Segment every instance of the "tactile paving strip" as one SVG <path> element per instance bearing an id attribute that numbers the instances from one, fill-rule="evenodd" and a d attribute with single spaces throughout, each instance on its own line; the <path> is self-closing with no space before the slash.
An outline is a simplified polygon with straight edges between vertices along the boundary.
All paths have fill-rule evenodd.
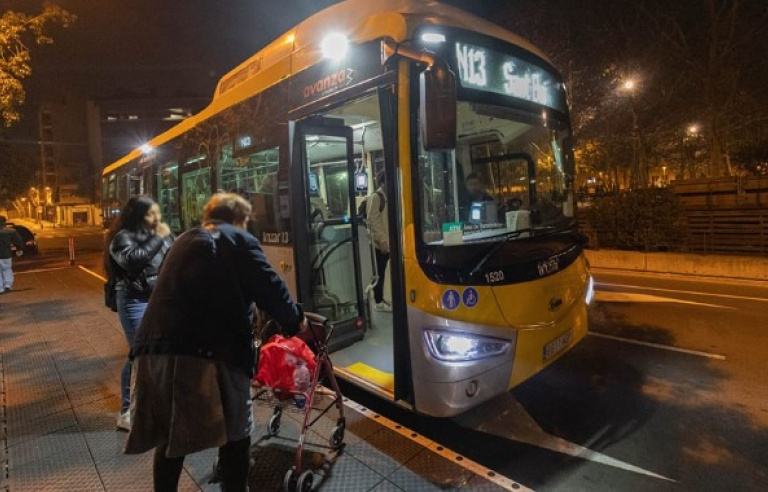
<path id="1" fill-rule="evenodd" d="M 347 447 L 344 452 L 350 454 L 385 477 L 389 477 L 392 473 L 425 449 L 412 441 L 406 440 L 398 434 L 386 428 L 381 428 L 378 432 L 374 433 L 364 441 Z"/>
<path id="2" fill-rule="evenodd" d="M 322 491 L 347 491 L 352 492 L 369 490 L 381 482 L 383 476 L 353 457 L 348 455 L 342 454 L 340 459 L 328 464 L 322 470 L 318 470 L 315 474 L 315 479 Z"/>
<path id="3" fill-rule="evenodd" d="M 153 453 L 149 452 L 142 455 L 123 456 L 97 464 L 99 474 L 107 491 L 123 492 L 127 490 L 144 491 L 153 491 L 152 468 Z M 178 491 L 200 491 L 199 487 L 186 471 L 182 471 Z"/>
<path id="4" fill-rule="evenodd" d="M 218 449 L 211 449 L 190 455 L 185 458 L 184 466 L 187 472 L 198 485 L 198 486 L 203 487 L 210 482 L 213 474 L 213 465 L 218 455 Z"/>
<path id="5" fill-rule="evenodd" d="M 475 475 L 470 471 L 434 453 L 426 452 L 418 455 L 392 474 L 388 479 L 406 491 L 415 490 L 421 491 L 434 490 L 453 490 L 461 488 Z"/>
<path id="6" fill-rule="evenodd" d="M 16 445 L 26 441 L 32 439 L 73 426 L 77 424 L 74 414 L 71 409 L 70 409 L 50 415 L 40 419 L 28 421 L 15 421 L 12 426 L 9 422 L 8 433 L 8 445 L 11 449 Z"/>
<path id="7" fill-rule="evenodd" d="M 84 456 L 88 456 L 88 450 L 77 426 L 72 426 L 50 434 L 31 439 L 10 448 L 9 449 L 9 466 L 13 468 L 25 467 L 37 463 L 45 461 L 60 454 L 71 453 Z"/>
<path id="8" fill-rule="evenodd" d="M 295 447 L 293 443 L 281 442 L 277 440 L 271 440 L 252 447 L 252 454 L 253 464 L 249 481 L 251 490 L 281 490 L 283 480 L 287 471 L 293 466 L 295 457 Z M 317 469 L 323 466 L 325 460 L 322 453 L 312 452 L 305 452 L 303 456 L 303 465 L 305 469 Z"/>
<path id="9" fill-rule="evenodd" d="M 388 480 L 384 480 L 381 482 L 370 491 L 372 492 L 403 492 L 403 490 Z"/>
<path id="10" fill-rule="evenodd" d="M 8 482 L 10 490 L 14 492 L 28 491 L 37 492 L 72 490 L 83 491 L 103 491 L 104 487 L 89 455 L 84 449 L 78 447 L 65 452 L 52 455 L 43 460 L 38 460 L 25 466 L 11 468 Z M 80 435 L 76 435 L 77 439 L 83 440 Z"/>

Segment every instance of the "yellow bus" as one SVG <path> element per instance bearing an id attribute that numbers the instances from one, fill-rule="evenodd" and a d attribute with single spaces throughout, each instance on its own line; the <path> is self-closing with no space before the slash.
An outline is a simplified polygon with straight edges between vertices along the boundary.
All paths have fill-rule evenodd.
<path id="1" fill-rule="evenodd" d="M 545 55 L 518 36 L 491 23 L 440 3 L 408 0 L 347 0 L 320 12 L 291 29 L 221 79 L 209 106 L 106 168 L 103 173 L 104 215 L 108 220 L 131 195 L 149 195 L 159 201 L 165 220 L 179 233 L 199 223 L 204 202 L 216 191 L 236 192 L 253 202 L 251 230 L 260 240 L 268 258 L 306 309 L 327 316 L 337 327 L 331 347 L 339 377 L 423 414 L 444 417 L 458 414 L 520 384 L 558 359 L 585 336 L 592 284 L 575 221 L 572 140 L 564 83 Z M 370 230 L 357 213 L 360 203 L 375 191 L 374 175 L 384 171 L 390 262 L 383 272 L 376 271 Z M 391 305 L 374 308 L 371 290 L 379 274 L 385 279 L 385 295 Z"/>

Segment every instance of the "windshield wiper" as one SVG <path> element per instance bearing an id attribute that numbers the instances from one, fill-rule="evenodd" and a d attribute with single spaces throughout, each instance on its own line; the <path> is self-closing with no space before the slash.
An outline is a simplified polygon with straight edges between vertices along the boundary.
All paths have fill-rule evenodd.
<path id="1" fill-rule="evenodd" d="M 486 263 L 507 243 L 515 239 L 524 233 L 534 233 L 540 231 L 546 230 L 546 233 L 536 235 L 533 237 L 544 237 L 560 233 L 565 231 L 568 227 L 564 227 L 560 228 L 554 228 L 554 230 L 547 230 L 544 228 L 529 228 L 506 232 L 506 234 L 494 236 L 493 237 L 505 236 L 503 240 L 496 243 L 482 256 L 474 268 L 469 273 L 469 278 L 472 279 L 480 272 L 481 272 Z"/>

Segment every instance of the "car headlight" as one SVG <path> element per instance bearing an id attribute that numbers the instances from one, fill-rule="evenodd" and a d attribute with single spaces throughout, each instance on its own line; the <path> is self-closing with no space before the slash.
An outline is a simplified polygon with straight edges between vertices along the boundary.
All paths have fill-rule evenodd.
<path id="1" fill-rule="evenodd" d="M 477 360 L 505 354 L 511 345 L 508 340 L 479 336 L 467 333 L 428 329 L 425 333 L 426 344 L 432 356 L 440 360 L 453 362 Z"/>

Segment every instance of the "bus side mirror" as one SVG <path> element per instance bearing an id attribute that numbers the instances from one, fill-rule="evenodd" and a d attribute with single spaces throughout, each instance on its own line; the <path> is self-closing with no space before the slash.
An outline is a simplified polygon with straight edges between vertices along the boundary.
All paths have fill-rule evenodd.
<path id="1" fill-rule="evenodd" d="M 421 103 L 419 111 L 422 142 L 424 149 L 428 151 L 454 149 L 456 145 L 457 106 L 456 97 L 456 76 L 444 62 L 437 61 L 420 74 L 420 99 Z"/>

